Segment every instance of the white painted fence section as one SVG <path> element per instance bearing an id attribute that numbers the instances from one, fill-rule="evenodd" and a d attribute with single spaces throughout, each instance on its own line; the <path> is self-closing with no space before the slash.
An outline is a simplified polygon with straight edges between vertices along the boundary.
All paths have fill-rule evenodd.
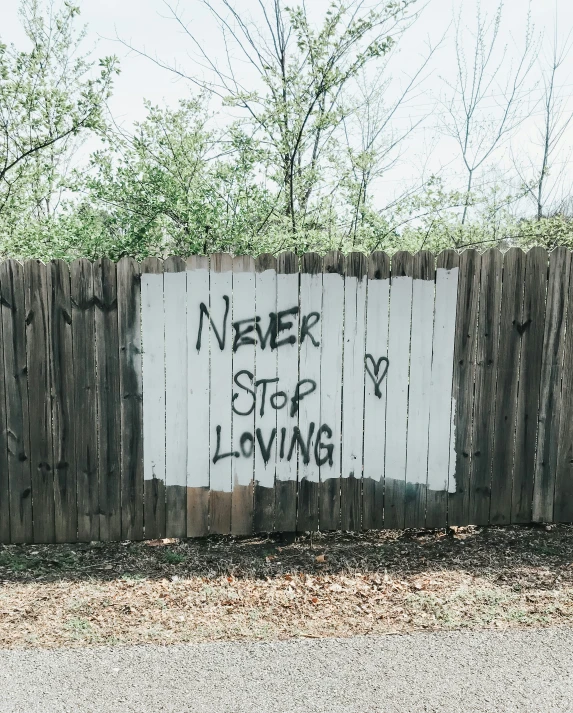
<path id="1" fill-rule="evenodd" d="M 234 485 L 273 488 L 276 480 L 317 482 L 335 478 L 369 478 L 381 483 L 384 478 L 446 491 L 455 488 L 452 426 L 455 414 L 452 385 L 458 269 L 436 269 L 436 280 L 399 276 L 371 279 L 328 272 L 280 274 L 273 268 L 255 272 L 253 260 L 219 255 L 188 259 L 186 273 L 141 274 L 141 313 L 143 356 L 144 478 L 158 478 L 169 484 L 230 494 Z"/>

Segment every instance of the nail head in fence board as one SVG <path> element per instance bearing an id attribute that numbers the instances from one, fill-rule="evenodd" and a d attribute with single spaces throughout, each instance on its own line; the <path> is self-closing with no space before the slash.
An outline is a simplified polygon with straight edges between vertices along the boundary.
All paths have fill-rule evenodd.
<path id="1" fill-rule="evenodd" d="M 210 290 L 210 309 L 224 345 L 222 349 L 211 328 L 211 372 L 210 411 L 211 415 L 210 440 L 210 534 L 227 534 L 231 532 L 232 476 L 231 433 L 232 423 L 231 412 L 233 376 L 232 351 L 232 257 L 224 252 L 211 255 Z M 227 320 L 223 319 L 228 308 Z M 219 436 L 216 429 L 220 429 Z M 216 457 L 221 458 L 215 462 Z"/>
<path id="2" fill-rule="evenodd" d="M 299 475 L 297 531 L 301 532 L 318 530 L 318 497 L 320 470 L 315 458 L 313 446 L 318 437 L 318 430 L 322 423 L 320 411 L 321 355 L 322 333 L 322 258 L 317 253 L 308 252 L 302 258 L 300 286 L 301 339 L 299 357 L 300 380 L 308 380 L 316 385 L 314 391 L 300 401 L 298 412 L 298 426 L 301 439 L 298 444 L 298 471 Z M 303 336 L 303 330 L 305 326 L 310 329 Z M 295 451 L 292 458 L 296 457 Z"/>
<path id="3" fill-rule="evenodd" d="M 75 450 L 74 438 L 76 425 L 73 421 L 74 371 L 74 363 L 72 347 L 72 313 L 70 293 L 70 271 L 67 263 L 62 260 L 55 260 L 50 263 L 52 292 L 50 321 L 52 380 L 52 423 L 55 507 L 55 542 L 75 542 L 77 538 L 77 500 Z"/>
<path id="4" fill-rule="evenodd" d="M 450 483 L 455 487 L 454 471 L 455 459 L 452 453 L 454 441 L 451 437 L 455 420 L 456 406 L 452 398 L 455 331 L 457 304 L 459 265 L 459 255 L 453 250 L 445 250 L 436 257 L 436 284 L 430 413 L 429 447 L 428 454 L 428 488 L 426 506 L 426 527 L 445 527 L 447 523 L 447 508 Z"/>
<path id="5" fill-rule="evenodd" d="M 388 354 L 389 363 L 387 392 L 385 480 L 384 517 L 384 527 L 389 528 L 403 528 L 405 515 L 405 491 L 408 397 L 411 325 L 413 279 L 413 255 L 402 250 L 392 256 L 391 273 Z"/>
<path id="6" fill-rule="evenodd" d="M 494 525 L 509 524 L 511 517 L 512 477 L 517 405 L 519 371 L 522 336 L 520 322 L 523 305 L 523 295 L 525 275 L 525 253 L 519 248 L 510 248 L 503 256 L 503 278 L 496 399 L 496 427 L 493 454 L 490 511 L 490 523 Z"/>
<path id="7" fill-rule="evenodd" d="M 388 361 L 384 361 L 388 356 L 388 328 L 390 285 L 390 257 L 383 252 L 378 251 L 370 254 L 368 266 L 366 340 L 365 367 L 367 371 L 365 379 L 364 436 L 363 529 L 381 529 L 383 525 L 384 468 L 385 452 Z"/>
<path id="8" fill-rule="evenodd" d="M 269 400 L 273 394 L 277 392 L 276 383 L 267 385 L 264 415 L 260 413 L 262 402 L 262 394 L 260 388 L 257 398 L 255 413 L 254 477 L 255 481 L 254 492 L 254 532 L 271 532 L 274 528 L 274 512 L 276 449 L 277 442 L 276 433 L 276 411 L 270 407 Z M 263 254 L 255 259 L 256 279 L 256 313 L 260 320 L 263 337 L 267 334 L 266 329 L 270 312 L 276 312 L 277 289 L 276 260 L 272 255 Z M 276 350 L 271 349 L 269 332 L 264 349 L 260 337 L 256 349 L 256 380 L 276 378 L 277 363 Z"/>
<path id="9" fill-rule="evenodd" d="M 26 317 L 24 291 L 24 268 L 19 262 L 10 259 L 0 263 L 0 279 L 3 351 L 3 366 L 5 377 L 5 388 L 7 449 L 10 501 L 10 538 L 12 543 L 29 543 L 33 541 L 32 504 L 32 485 L 30 467 L 29 418 L 28 405 L 28 384 L 26 354 Z"/>
<path id="10" fill-rule="evenodd" d="M 432 350 L 434 318 L 435 260 L 433 253 L 422 251 L 413 256 L 412 274 L 413 278 L 409 392 L 405 500 L 405 527 L 423 528 L 425 526 L 429 425 L 431 393 Z"/>
<path id="11" fill-rule="evenodd" d="M 346 262 L 344 323 L 343 392 L 341 494 L 341 529 L 349 531 L 357 531 L 361 529 L 362 481 L 363 455 L 365 366 L 364 361 L 366 319 L 366 288 L 367 260 L 363 254 L 354 252 L 347 255 Z"/>
<path id="12" fill-rule="evenodd" d="M 572 255 L 567 249 L 561 247 L 553 249 L 549 256 L 549 274 L 546 309 L 539 408 L 537 450 L 533 498 L 532 519 L 537 522 L 550 522 L 553 517 L 555 481 L 558 459 L 558 443 L 562 405 L 561 384 L 562 379 L 568 293 L 570 289 L 570 279 Z"/>
<path id="13" fill-rule="evenodd" d="M 6 404 L 6 381 L 10 378 L 4 369 L 4 364 L 2 364 L 0 370 L 0 544 L 10 544 L 10 483 L 8 461 L 8 438 Z M 3 329 L 2 320 L 0 320 L 0 337 L 3 351 L 11 347 L 7 347 L 3 337 Z M 0 309 L 4 310 L 7 306 L 0 303 Z M 0 271 L 0 280 L 3 276 Z M 2 287 L 0 283 L 0 291 L 2 291 Z"/>
<path id="14" fill-rule="evenodd" d="M 54 487 L 52 441 L 51 385 L 49 314 L 51 298 L 51 271 L 48 266 L 37 260 L 24 262 L 26 319 L 26 341 L 29 401 L 30 455 L 34 524 L 34 543 L 51 543 L 55 540 Z"/>
<path id="15" fill-rule="evenodd" d="M 253 448 L 242 438 L 244 433 L 254 434 L 254 404 L 250 394 L 233 383 L 232 429 L 233 437 L 232 450 L 241 456 L 232 458 L 232 491 L 231 530 L 234 535 L 247 535 L 253 532 L 253 480 L 254 458 Z M 253 318 L 255 302 L 255 283 L 254 258 L 245 255 L 233 257 L 233 287 L 232 322 Z M 255 336 L 251 331 L 242 344 L 238 343 L 237 350 L 233 352 L 233 378 L 240 372 L 244 371 L 255 374 L 255 344 L 248 341 Z M 254 387 L 247 381 L 250 389 Z"/>
<path id="16" fill-rule="evenodd" d="M 139 540 L 143 538 L 143 443 L 141 345 L 141 277 L 138 263 L 133 258 L 123 257 L 117 265 L 118 318 L 121 413 L 121 465 L 122 539 Z"/>
<path id="17" fill-rule="evenodd" d="M 474 433 L 472 447 L 472 461 L 470 481 L 469 523 L 481 526 L 488 525 L 491 488 L 491 467 L 495 429 L 496 376 L 498 360 L 499 330 L 501 311 L 502 277 L 503 254 L 497 249 L 492 249 L 483 253 L 481 257 L 479 312 L 476 351 L 475 401 L 474 416 Z"/>
<path id="18" fill-rule="evenodd" d="M 166 385 L 165 389 L 166 411 L 166 537 L 185 537 L 187 525 L 187 491 L 186 487 L 187 467 L 187 346 L 186 319 L 186 265 L 183 259 L 174 255 L 164 261 L 165 350 L 165 371 Z"/>
<path id="19" fill-rule="evenodd" d="M 97 363 L 96 375 L 97 385 L 99 505 L 100 509 L 100 539 L 104 541 L 117 541 L 121 539 L 121 443 L 120 382 L 117 283 L 116 264 L 107 258 L 96 260 L 93 266 Z"/>
<path id="20" fill-rule="evenodd" d="M 290 461 L 287 459 L 289 447 L 294 434 L 294 428 L 297 424 L 295 419 L 290 417 L 288 404 L 277 412 L 277 433 L 279 454 L 276 466 L 275 495 L 275 529 L 279 532 L 292 532 L 296 530 L 297 505 L 297 467 L 296 450 Z M 299 272 L 297 255 L 291 252 L 282 252 L 277 259 L 277 310 L 288 309 L 299 304 Z M 289 394 L 293 393 L 299 378 L 298 339 L 292 344 L 286 343 L 277 350 L 277 373 L 279 377 L 279 389 Z M 289 315 L 286 321 L 292 322 L 292 327 L 280 337 L 299 334 L 299 316 L 298 312 L 293 315 Z"/>
<path id="21" fill-rule="evenodd" d="M 332 467 L 327 463 L 320 468 L 319 500 L 319 525 L 321 531 L 331 531 L 340 529 L 341 454 L 342 432 L 342 378 L 344 319 L 344 283 L 345 259 L 341 252 L 331 251 L 323 258 L 323 291 L 321 377 L 320 408 L 322 422 L 329 424 L 332 430 L 331 442 L 334 446 Z"/>
<path id="22" fill-rule="evenodd" d="M 557 522 L 573 522 L 573 291 L 570 286 L 567 295 L 567 319 L 562 374 L 562 385 L 555 486 L 554 507 L 552 521 Z"/>
<path id="23" fill-rule="evenodd" d="M 154 257 L 149 257 L 141 262 L 141 311 L 143 411 L 144 504 L 144 532 L 146 540 L 166 537 L 166 464 L 165 353 L 165 312 L 164 308 L 163 261 Z"/>
<path id="24" fill-rule="evenodd" d="M 74 362 L 73 425 L 75 432 L 75 455 L 76 471 L 73 475 L 77 480 L 78 541 L 88 542 L 100 539 L 100 513 L 98 469 L 97 410 L 96 383 L 96 347 L 93 266 L 89 260 L 82 258 L 71 262 L 70 269 L 72 317 L 73 360 Z"/>
<path id="25" fill-rule="evenodd" d="M 470 477 L 473 430 L 474 393 L 476 362 L 476 347 L 481 261 L 481 255 L 475 250 L 465 250 L 459 255 L 460 265 L 454 353 L 453 395 L 456 405 L 454 431 L 452 435 L 453 447 L 452 458 L 455 458 L 455 492 L 450 492 L 448 504 L 448 521 L 450 525 L 466 525 L 470 523 L 469 516 Z"/>
<path id="26" fill-rule="evenodd" d="M 187 495 L 187 537 L 207 536 L 209 523 L 209 475 L 210 471 L 209 444 L 210 429 L 209 378 L 209 340 L 210 326 L 208 320 L 204 320 L 200 349 L 196 349 L 201 321 L 200 303 L 209 304 L 209 256 L 191 256 L 186 260 L 187 272 L 187 331 L 189 348 L 187 353 L 188 385 L 188 420 Z"/>
<path id="27" fill-rule="evenodd" d="M 537 428 L 537 420 L 542 363 L 543 343 L 548 266 L 548 254 L 544 248 L 534 247 L 526 254 L 526 269 L 523 308 L 520 320 L 520 329 L 522 336 L 520 371 L 513 478 L 512 512 L 511 521 L 517 523 L 529 523 L 531 519 Z"/>

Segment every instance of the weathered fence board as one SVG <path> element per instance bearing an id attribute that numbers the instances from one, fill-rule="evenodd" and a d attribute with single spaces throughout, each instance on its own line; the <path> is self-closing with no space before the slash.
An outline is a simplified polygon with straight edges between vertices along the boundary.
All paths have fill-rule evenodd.
<path id="1" fill-rule="evenodd" d="M 344 313 L 344 276 L 345 264 L 344 257 L 340 252 L 332 251 L 323 258 L 323 293 L 326 297 L 323 301 L 322 324 L 322 351 L 320 407 L 322 422 L 331 429 L 331 444 L 340 444 L 342 440 L 342 373 L 344 337 L 342 314 Z M 329 451 L 327 446 L 320 452 L 320 460 L 324 461 L 320 467 L 319 502 L 319 515 L 320 529 L 324 531 L 336 530 L 340 528 L 341 461 L 341 450 L 334 447 Z"/>
<path id="2" fill-rule="evenodd" d="M 407 431 L 410 345 L 413 284 L 413 257 L 410 253 L 398 252 L 392 257 L 388 352 L 389 367 L 387 391 L 385 476 L 384 526 L 390 528 L 404 528 L 405 512 L 405 489 L 407 446 Z"/>
<path id="3" fill-rule="evenodd" d="M 294 451 L 292 459 L 288 460 L 288 450 L 295 434 L 296 422 L 290 415 L 288 399 L 286 405 L 277 411 L 277 432 L 279 440 L 279 454 L 276 465 L 275 498 L 275 530 L 280 531 L 295 531 L 297 519 L 298 462 Z M 291 311 L 283 320 L 286 329 L 291 329 L 294 334 L 298 334 L 300 329 L 299 312 L 299 272 L 298 259 L 294 253 L 288 252 L 280 254 L 277 261 L 277 308 Z M 279 378 L 279 390 L 286 395 L 293 394 L 299 379 L 299 360 L 297 339 L 288 339 L 277 351 L 277 374 Z M 241 313 L 248 313 L 249 309 L 247 304 L 243 303 Z M 255 345 L 252 346 L 254 360 Z"/>
<path id="4" fill-rule="evenodd" d="M 532 516 L 534 521 L 548 522 L 552 520 L 554 507 L 554 497 L 561 409 L 561 390 L 568 297 L 570 289 L 571 253 L 564 248 L 556 248 L 550 255 L 542 365 L 541 383 L 539 405 L 537 450 L 532 509 Z"/>
<path id="5" fill-rule="evenodd" d="M 203 303 L 209 309 L 209 258 L 205 256 L 193 256 L 187 260 L 187 330 L 189 347 L 187 352 L 188 398 L 187 518 L 187 533 L 188 537 L 208 535 L 209 516 L 210 440 L 210 408 L 209 395 L 210 389 L 209 344 L 211 328 L 211 322 L 197 306 Z M 201 342 L 197 340 L 201 333 Z"/>
<path id="6" fill-rule="evenodd" d="M 85 258 L 73 262 L 70 267 L 71 287 L 71 306 L 73 361 L 74 366 L 72 395 L 73 405 L 72 420 L 76 412 L 82 415 L 75 426 L 75 465 L 77 476 L 75 476 L 73 468 L 69 468 L 69 478 L 77 481 L 77 540 L 89 542 L 100 539 L 100 496 L 98 478 L 97 407 L 96 384 L 96 350 L 93 264 Z"/>
<path id="7" fill-rule="evenodd" d="M 390 285 L 390 260 L 384 253 L 376 252 L 370 256 L 368 270 L 367 315 L 366 347 L 364 357 L 366 374 L 365 389 L 364 434 L 363 529 L 383 528 L 384 519 L 384 470 L 386 439 L 387 373 L 389 368 L 388 355 L 388 328 Z M 323 329 L 327 329 L 326 322 Z"/>
<path id="8" fill-rule="evenodd" d="M 100 515 L 99 530 L 101 540 L 119 540 L 121 536 L 121 399 L 116 398 L 120 391 L 117 281 L 116 264 L 106 258 L 95 261 L 93 270 L 95 319 L 95 335 L 97 359 L 96 380 L 98 434 L 97 432 L 98 459 L 99 511 Z"/>
<path id="9" fill-rule="evenodd" d="M 474 424 L 470 489 L 470 508 L 469 521 L 481 525 L 488 525 L 491 488 L 491 464 L 495 431 L 495 406 L 501 295 L 503 254 L 496 250 L 490 250 L 483 253 L 481 261 L 479 311 L 477 339 Z"/>
<path id="10" fill-rule="evenodd" d="M 221 254 L 180 258 L 108 261 L 4 262 L 0 264 L 0 529 L 1 543 L 110 540 L 264 532 L 378 528 L 573 520 L 573 306 L 570 251 L 477 251 L 384 255 L 262 255 L 257 258 Z"/>
<path id="11" fill-rule="evenodd" d="M 6 446 L 9 483 L 9 492 L 4 481 L 3 488 L 2 503 L 9 503 L 9 513 L 10 533 L 3 532 L 3 536 L 8 538 L 3 542 L 23 543 L 32 542 L 34 538 L 32 516 L 32 486 L 30 466 L 30 439 L 28 400 L 28 373 L 26 351 L 26 321 L 24 274 L 24 267 L 14 260 L 8 260 L 0 263 L 0 306 L 2 317 L 3 366 L 5 381 L 6 428 L 6 444 L 2 443 L 2 447 Z M 4 517 L 8 517 L 4 509 Z"/>

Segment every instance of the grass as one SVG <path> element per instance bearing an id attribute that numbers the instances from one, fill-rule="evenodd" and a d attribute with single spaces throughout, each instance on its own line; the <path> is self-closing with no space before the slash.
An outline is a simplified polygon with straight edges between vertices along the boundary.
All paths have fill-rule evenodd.
<path id="1" fill-rule="evenodd" d="M 573 527 L 561 526 L 548 529 L 532 527 L 468 528 L 451 531 L 387 531 L 351 535 L 340 533 L 285 540 L 279 537 L 242 539 L 226 537 L 147 543 L 122 543 L 0 547 L 0 647 L 15 648 L 222 640 L 259 640 L 464 629 L 573 625 Z"/>

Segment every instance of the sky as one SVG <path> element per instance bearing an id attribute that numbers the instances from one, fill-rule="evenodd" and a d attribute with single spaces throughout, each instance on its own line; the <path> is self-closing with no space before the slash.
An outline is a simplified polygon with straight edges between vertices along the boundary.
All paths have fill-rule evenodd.
<path id="1" fill-rule="evenodd" d="M 110 107 L 116 120 L 127 128 L 145 116 L 144 98 L 156 104 L 175 105 L 179 99 L 187 97 L 192 89 L 189 83 L 154 65 L 151 61 L 128 49 L 120 40 L 159 58 L 169 64 L 177 63 L 188 72 L 200 72 L 191 55 L 189 41 L 170 16 L 169 10 L 164 0 L 75 0 L 80 7 L 82 20 L 89 25 L 89 42 L 97 41 L 96 53 L 100 56 L 114 54 L 120 58 L 122 71 L 116 82 Z M 422 125 L 410 136 L 406 154 L 392 173 L 381 181 L 389 184 L 407 181 L 412 171 L 419 171 L 420 162 L 428 162 L 428 170 L 457 171 L 455 146 L 441 131 L 445 113 L 439 102 L 446 89 L 445 80 L 454 80 L 455 61 L 452 20 L 461 11 L 463 23 L 471 27 L 475 20 L 476 0 L 418 0 L 423 11 L 392 55 L 389 66 L 393 79 L 389 96 L 418 68 L 428 43 L 434 45 L 443 40 L 426 71 L 423 91 L 417 93 L 397 112 L 395 123 L 398 129 L 422 118 Z M 501 37 L 510 54 L 522 41 L 529 6 L 536 31 L 545 32 L 545 46 L 553 33 L 556 19 L 559 37 L 562 42 L 573 28 L 573 1 L 563 0 L 505 0 Z M 224 47 L 214 26 L 200 0 L 179 0 L 178 7 L 196 34 L 204 39 L 204 46 L 213 56 L 223 56 Z M 18 0 L 0 0 L 0 37 L 4 41 L 22 42 L 22 35 L 17 16 Z M 530 95 L 533 116 L 522 124 L 513 146 L 534 140 L 535 116 L 539 117 L 540 85 Z M 573 85 L 573 51 L 560 77 L 560 91 L 567 95 Z M 307 0 L 307 7 L 318 20 L 328 6 L 328 0 Z M 247 18 L 255 8 L 256 0 L 235 0 L 234 4 Z M 481 0 L 481 12 L 493 15 L 499 0 Z M 564 140 L 564 157 L 573 143 L 573 124 Z M 509 149 L 499 161 L 509 161 Z M 566 107 L 573 111 L 573 102 L 568 98 Z M 492 108 L 497 101 L 493 91 Z"/>

